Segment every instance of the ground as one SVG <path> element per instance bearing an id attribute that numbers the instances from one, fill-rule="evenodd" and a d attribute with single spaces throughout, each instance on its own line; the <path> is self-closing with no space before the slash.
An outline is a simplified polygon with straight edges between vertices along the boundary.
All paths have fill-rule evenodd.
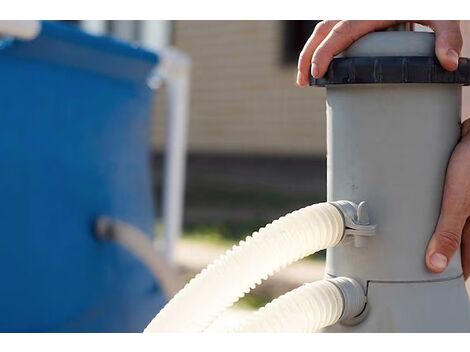
<path id="1" fill-rule="evenodd" d="M 253 291 L 241 300 L 217 319 L 211 327 L 211 331 L 226 331 L 229 327 L 234 327 L 243 320 L 247 318 L 256 308 L 263 306 L 273 299 L 307 282 L 315 281 L 323 278 L 324 264 L 322 260 L 304 259 L 283 269 L 264 282 Z M 185 283 L 191 278 L 219 256 L 224 253 L 227 247 L 219 244 L 215 244 L 193 239 L 182 239 L 177 245 L 175 260 L 177 265 L 177 269 Z"/>

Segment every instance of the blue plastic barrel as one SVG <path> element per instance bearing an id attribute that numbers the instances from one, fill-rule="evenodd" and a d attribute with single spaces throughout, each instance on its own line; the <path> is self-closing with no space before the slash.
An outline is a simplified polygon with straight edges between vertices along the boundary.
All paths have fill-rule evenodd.
<path id="1" fill-rule="evenodd" d="M 154 216 L 149 165 L 149 117 L 153 93 L 147 85 L 147 80 L 158 59 L 156 55 L 106 37 L 94 37 L 70 26 L 43 21 L 40 35 L 32 41 L 3 41 L 0 52 L 0 331 L 60 331 L 141 332 L 166 301 L 161 289 L 147 269 L 138 259 L 115 243 L 98 241 L 93 234 L 93 224 L 98 215 L 107 215 L 132 224 L 149 235 L 153 233 Z"/>

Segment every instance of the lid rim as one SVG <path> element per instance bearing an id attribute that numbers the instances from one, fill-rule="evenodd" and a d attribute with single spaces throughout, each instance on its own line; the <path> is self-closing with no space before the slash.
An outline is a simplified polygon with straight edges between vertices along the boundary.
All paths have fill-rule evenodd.
<path id="1" fill-rule="evenodd" d="M 454 71 L 448 71 L 443 68 L 435 56 L 388 56 L 366 57 L 360 57 L 339 57 L 332 60 L 326 74 L 321 78 L 315 78 L 310 75 L 309 80 L 311 86 L 318 86 L 322 87 L 332 85 L 369 84 L 383 84 L 396 83 L 400 84 L 419 83 L 433 83 L 470 85 L 470 58 L 460 58 L 458 68 Z"/>

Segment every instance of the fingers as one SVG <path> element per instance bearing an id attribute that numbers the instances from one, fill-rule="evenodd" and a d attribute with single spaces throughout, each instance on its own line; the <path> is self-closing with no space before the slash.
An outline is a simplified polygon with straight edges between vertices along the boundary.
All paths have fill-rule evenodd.
<path id="1" fill-rule="evenodd" d="M 444 220 L 440 220 L 440 224 L 437 228 L 428 246 L 426 257 L 426 265 L 431 272 L 440 273 L 446 269 L 453 256 L 460 248 L 463 226 L 455 219 L 450 219 L 444 216 Z"/>
<path id="2" fill-rule="evenodd" d="M 297 80 L 297 84 L 302 87 L 309 85 L 309 75 L 312 55 L 318 46 L 325 38 L 334 26 L 334 25 L 340 21 L 334 20 L 328 21 L 322 21 L 317 24 L 312 34 L 304 46 L 299 56 L 298 65 Z"/>
<path id="3" fill-rule="evenodd" d="M 468 158 L 470 149 L 468 143 L 461 143 L 456 147 L 449 163 L 444 189 L 440 216 L 433 235 L 428 245 L 426 253 L 426 265 L 431 272 L 440 273 L 444 271 L 453 256 L 460 248 L 463 229 L 469 213 L 469 202 L 468 191 L 470 188 L 470 183 L 468 179 Z"/>
<path id="4" fill-rule="evenodd" d="M 447 179 L 442 203 L 441 212 L 435 231 L 428 246 L 426 254 L 426 265 L 431 272 L 440 273 L 446 269 L 453 256 L 460 248 L 463 228 L 466 220 L 466 217 L 462 210 L 460 196 L 457 189 L 454 188 L 455 183 Z"/>
<path id="5" fill-rule="evenodd" d="M 430 25 L 435 32 L 436 39 L 435 46 L 435 53 L 442 66 L 447 70 L 452 71 L 456 70 L 458 65 L 458 61 L 461 51 L 463 42 L 460 27 L 460 21 L 430 21 Z"/>
<path id="6" fill-rule="evenodd" d="M 299 57 L 298 65 L 297 82 L 298 86 L 305 86 L 309 84 L 309 68 L 313 77 L 318 78 L 322 77 L 325 73 L 333 57 L 343 51 L 358 39 L 367 33 L 386 28 L 405 21 L 389 21 L 323 21 L 318 24 L 311 36 L 305 45 Z M 462 47 L 462 37 L 460 29 L 460 21 L 431 21 L 415 21 L 428 26 L 435 30 L 436 40 L 435 47 L 436 55 L 442 65 L 446 70 L 453 71 L 457 68 L 460 54 Z"/>
<path id="7" fill-rule="evenodd" d="M 397 24 L 400 21 L 338 21 L 325 38 L 318 46 L 314 52 L 312 59 L 311 70 L 312 76 L 316 78 L 322 77 L 325 73 L 333 57 L 343 51 L 358 39 L 368 33 Z"/>
<path id="8" fill-rule="evenodd" d="M 465 280 L 470 276 L 470 218 L 468 218 L 463 230 L 462 243 L 462 247 L 461 252 L 462 258 L 461 258 L 464 276 Z"/>

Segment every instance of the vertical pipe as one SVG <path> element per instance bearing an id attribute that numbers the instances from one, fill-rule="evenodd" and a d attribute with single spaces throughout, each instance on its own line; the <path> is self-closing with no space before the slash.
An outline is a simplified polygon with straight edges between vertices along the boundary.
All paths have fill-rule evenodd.
<path id="1" fill-rule="evenodd" d="M 106 21 L 104 20 L 83 20 L 85 21 L 80 21 L 80 27 L 85 31 L 91 34 L 98 35 L 102 35 L 106 34 Z"/>
<path id="2" fill-rule="evenodd" d="M 161 73 L 165 81 L 168 92 L 168 109 L 166 142 L 164 160 L 163 199 L 163 218 L 165 245 L 166 247 L 165 252 L 167 260 L 171 262 L 173 258 L 175 244 L 181 233 L 184 201 L 186 153 L 187 132 L 190 97 L 190 62 L 188 57 L 184 54 L 174 49 L 167 49 L 162 52 L 162 64 Z"/>

